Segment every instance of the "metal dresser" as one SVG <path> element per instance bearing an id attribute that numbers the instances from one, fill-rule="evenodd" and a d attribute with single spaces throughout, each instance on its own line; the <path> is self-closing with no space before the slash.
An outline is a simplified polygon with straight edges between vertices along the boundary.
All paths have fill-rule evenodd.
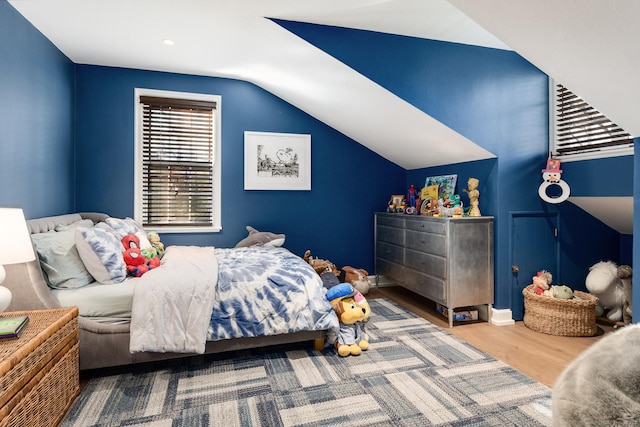
<path id="1" fill-rule="evenodd" d="M 489 316 L 494 297 L 494 270 L 493 217 L 443 218 L 392 213 L 375 213 L 375 256 L 376 280 L 380 280 L 381 276 L 447 308 L 450 328 L 453 326 L 454 309 L 468 306 L 487 305 Z"/>

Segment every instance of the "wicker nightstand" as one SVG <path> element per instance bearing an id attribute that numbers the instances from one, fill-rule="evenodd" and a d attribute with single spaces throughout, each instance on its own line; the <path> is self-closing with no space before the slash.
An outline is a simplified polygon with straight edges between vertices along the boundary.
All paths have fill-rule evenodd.
<path id="1" fill-rule="evenodd" d="M 0 427 L 9 426 L 55 426 L 60 422 L 79 392 L 78 319 L 78 310 L 74 307 L 57 309 L 1 313 L 0 317 L 26 314 L 31 319 L 19 338 L 0 341 Z"/>

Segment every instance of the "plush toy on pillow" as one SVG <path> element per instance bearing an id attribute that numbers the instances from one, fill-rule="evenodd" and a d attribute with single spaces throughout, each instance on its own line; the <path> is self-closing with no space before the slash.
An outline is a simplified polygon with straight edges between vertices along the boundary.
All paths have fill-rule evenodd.
<path id="1" fill-rule="evenodd" d="M 129 275 L 137 277 L 141 276 L 150 270 L 159 266 L 160 264 L 160 258 L 154 255 L 154 258 L 149 258 L 144 255 L 143 250 L 140 249 L 140 239 L 134 234 L 129 234 L 121 239 L 121 241 L 125 249 L 123 253 L 123 256 Z"/>
<path id="2" fill-rule="evenodd" d="M 277 234 L 269 232 L 261 232 L 257 230 L 250 226 L 246 226 L 246 230 L 250 233 L 247 237 L 236 244 L 236 248 L 242 247 L 261 246 L 272 246 L 279 247 L 284 245 L 285 239 L 285 234 Z"/>
<path id="3" fill-rule="evenodd" d="M 155 255 L 157 255 L 161 259 L 164 254 L 165 250 L 164 245 L 161 241 L 158 233 L 154 231 L 150 231 L 146 234 L 151 244 L 155 250 Z"/>
<path id="4" fill-rule="evenodd" d="M 365 332 L 364 327 L 364 323 L 368 320 L 370 312 L 370 308 L 364 297 L 348 283 L 342 283 L 328 290 L 326 296 L 337 314 L 340 325 L 340 328 L 335 346 L 339 355 L 343 357 L 351 355 L 358 355 L 369 348 L 368 336 Z"/>

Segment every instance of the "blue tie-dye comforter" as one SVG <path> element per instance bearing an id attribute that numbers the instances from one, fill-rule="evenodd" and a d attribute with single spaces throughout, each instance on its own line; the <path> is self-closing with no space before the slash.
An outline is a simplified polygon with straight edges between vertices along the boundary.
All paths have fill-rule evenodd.
<path id="1" fill-rule="evenodd" d="M 218 263 L 218 281 L 215 288 L 214 302 L 207 340 L 274 335 L 307 330 L 330 330 L 330 336 L 335 336 L 339 327 L 337 316 L 326 298 L 322 282 L 319 276 L 304 260 L 283 248 L 275 247 L 249 247 L 228 249 L 218 248 L 215 251 Z"/>

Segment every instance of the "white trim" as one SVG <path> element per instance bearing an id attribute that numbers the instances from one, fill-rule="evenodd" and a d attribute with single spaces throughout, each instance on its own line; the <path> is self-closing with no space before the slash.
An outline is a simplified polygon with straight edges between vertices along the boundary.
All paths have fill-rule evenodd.
<path id="1" fill-rule="evenodd" d="M 499 309 L 491 308 L 491 314 L 490 318 L 491 323 L 497 326 L 504 326 L 516 324 L 512 317 L 512 311 L 509 309 Z"/>
<path id="2" fill-rule="evenodd" d="M 221 204 L 222 200 L 221 193 L 221 147 L 222 143 L 221 132 L 222 97 L 218 95 L 203 94 L 186 92 L 169 91 L 143 88 L 134 88 L 134 110 L 135 114 L 134 127 L 134 214 L 136 221 L 142 221 L 142 170 L 140 166 L 142 159 L 142 129 L 140 125 L 142 118 L 142 108 L 139 100 L 140 96 L 151 96 L 209 101 L 216 103 L 215 120 L 215 150 L 213 164 L 213 188 L 212 201 L 213 225 L 209 227 L 153 227 L 156 232 L 171 233 L 218 232 L 222 231 Z"/>

